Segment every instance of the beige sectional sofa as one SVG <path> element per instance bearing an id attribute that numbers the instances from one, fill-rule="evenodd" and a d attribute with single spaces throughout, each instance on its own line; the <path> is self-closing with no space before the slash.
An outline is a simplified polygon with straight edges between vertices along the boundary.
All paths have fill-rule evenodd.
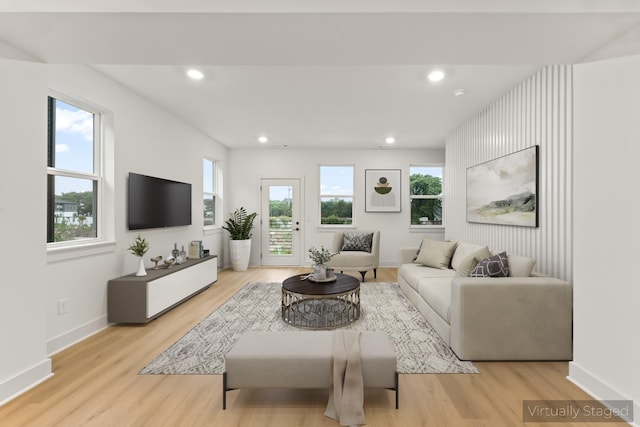
<path id="1" fill-rule="evenodd" d="M 532 273 L 535 261 L 527 257 L 508 255 L 508 277 L 467 277 L 482 259 L 487 266 L 486 256 L 492 254 L 487 247 L 463 242 L 443 242 L 425 239 L 418 253 L 418 248 L 401 248 L 398 281 L 402 290 L 461 360 L 570 360 L 572 356 L 572 284 L 566 281 Z"/>

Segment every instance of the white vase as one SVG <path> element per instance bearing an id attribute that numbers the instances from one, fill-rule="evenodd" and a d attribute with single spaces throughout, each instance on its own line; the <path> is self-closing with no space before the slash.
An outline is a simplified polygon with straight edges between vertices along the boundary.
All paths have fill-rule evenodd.
<path id="1" fill-rule="evenodd" d="M 144 261 L 143 257 L 139 257 L 139 262 L 137 271 L 135 274 L 135 276 L 146 276 L 147 274 L 146 269 L 145 271 Z"/>
<path id="2" fill-rule="evenodd" d="M 232 267 L 234 271 L 243 271 L 247 270 L 250 258 L 251 250 L 251 239 L 245 240 L 230 240 L 230 259 Z"/>

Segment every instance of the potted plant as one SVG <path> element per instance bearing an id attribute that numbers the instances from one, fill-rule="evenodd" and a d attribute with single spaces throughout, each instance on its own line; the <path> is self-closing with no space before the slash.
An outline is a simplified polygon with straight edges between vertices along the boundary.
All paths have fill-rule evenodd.
<path id="1" fill-rule="evenodd" d="M 326 263 L 335 255 L 340 252 L 333 253 L 322 246 L 319 250 L 312 246 L 308 251 L 310 257 L 314 263 L 313 266 L 314 271 L 313 274 L 313 278 L 316 280 L 323 280 L 327 279 L 327 268 Z"/>
<path id="2" fill-rule="evenodd" d="M 145 238 L 142 238 L 139 234 L 132 244 L 128 248 L 129 252 L 139 257 L 138 269 L 134 276 L 144 276 L 147 274 L 144 265 L 143 257 L 149 249 L 149 245 Z"/>
<path id="3" fill-rule="evenodd" d="M 230 260 L 234 271 L 245 271 L 248 267 L 251 250 L 251 232 L 253 227 L 253 223 L 257 214 L 256 212 L 248 213 L 243 206 L 230 214 L 230 218 L 225 221 L 225 225 L 222 228 L 228 231 L 230 236 Z"/>

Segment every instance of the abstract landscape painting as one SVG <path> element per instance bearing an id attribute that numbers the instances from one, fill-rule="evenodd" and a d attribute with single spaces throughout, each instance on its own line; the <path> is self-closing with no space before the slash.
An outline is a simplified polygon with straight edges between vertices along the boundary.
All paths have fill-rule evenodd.
<path id="1" fill-rule="evenodd" d="M 532 147 L 471 167 L 467 168 L 467 182 L 466 195 L 467 221 L 481 223 L 534 227 L 538 227 L 537 202 L 538 172 L 538 145 Z"/>

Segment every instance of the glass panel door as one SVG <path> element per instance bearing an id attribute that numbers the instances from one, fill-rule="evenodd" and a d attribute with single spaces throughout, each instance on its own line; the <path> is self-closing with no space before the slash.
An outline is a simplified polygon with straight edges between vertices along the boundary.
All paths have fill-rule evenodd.
<path id="1" fill-rule="evenodd" d="M 261 183 L 262 193 L 261 221 L 262 225 L 262 265 L 279 266 L 295 266 L 300 265 L 300 234 L 301 228 L 300 217 L 299 198 L 300 181 L 295 179 L 263 179 Z"/>

